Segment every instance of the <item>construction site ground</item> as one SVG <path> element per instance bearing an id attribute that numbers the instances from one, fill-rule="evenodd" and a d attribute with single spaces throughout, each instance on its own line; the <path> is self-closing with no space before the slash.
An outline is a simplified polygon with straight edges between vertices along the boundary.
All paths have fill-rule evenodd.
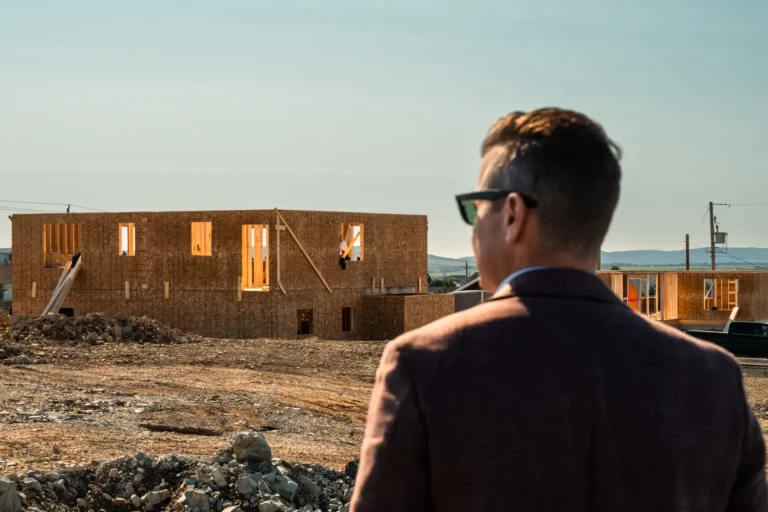
<path id="1" fill-rule="evenodd" d="M 0 473 L 75 466 L 141 452 L 157 455 L 172 454 L 209 457 L 226 444 L 225 436 L 235 431 L 261 427 L 275 454 L 286 460 L 303 461 L 343 468 L 346 463 L 358 457 L 373 377 L 384 345 L 380 342 L 336 342 L 312 339 L 295 341 L 269 340 L 210 340 L 184 345 L 116 344 L 45 347 L 46 364 L 0 366 Z M 219 437 L 148 431 L 143 425 L 206 428 L 224 433 Z"/>
<path id="2" fill-rule="evenodd" d="M 315 463 L 341 468 L 358 456 L 371 387 L 384 343 L 378 342 L 339 342 L 312 339 L 295 341 L 261 340 L 206 340 L 199 343 L 162 345 L 115 344 L 44 347 L 46 364 L 0 366 L 0 473 L 76 466 L 142 452 L 157 455 L 172 454 L 209 457 L 225 445 L 225 436 L 234 431 L 256 428 L 264 431 L 275 454 L 284 459 Z M 768 432 L 768 379 L 745 376 L 748 394 L 764 428 Z M 224 433 L 221 437 L 149 431 L 145 425 L 204 428 Z"/>

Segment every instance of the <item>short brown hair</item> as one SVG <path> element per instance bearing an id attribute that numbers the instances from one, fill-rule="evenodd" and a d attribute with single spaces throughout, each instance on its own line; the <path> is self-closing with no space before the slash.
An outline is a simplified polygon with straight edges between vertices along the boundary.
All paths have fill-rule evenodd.
<path id="1" fill-rule="evenodd" d="M 492 126 L 482 144 L 482 156 L 497 146 L 502 150 L 494 168 L 485 176 L 486 186 L 493 188 L 513 189 L 533 197 L 540 203 L 537 213 L 548 244 L 554 249 L 567 249 L 582 256 L 599 251 L 610 225 L 619 198 L 621 174 L 620 164 L 621 150 L 606 134 L 601 126 L 581 113 L 557 108 L 545 108 L 528 112 L 513 112 L 502 118 Z"/>

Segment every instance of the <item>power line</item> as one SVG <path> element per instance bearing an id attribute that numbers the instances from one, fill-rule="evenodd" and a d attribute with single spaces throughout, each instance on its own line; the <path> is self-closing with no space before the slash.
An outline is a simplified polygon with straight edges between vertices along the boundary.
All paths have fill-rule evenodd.
<path id="1" fill-rule="evenodd" d="M 0 210 L 13 212 L 26 213 L 62 213 L 64 212 L 59 212 L 47 210 L 42 210 L 25 208 L 21 208 L 17 207 L 13 208 L 0 206 Z"/>
<path id="2" fill-rule="evenodd" d="M 28 204 L 38 205 L 57 206 L 71 206 L 79 208 L 93 211 L 98 212 L 103 212 L 105 211 L 92 208 L 86 206 L 78 205 L 70 203 L 53 203 L 39 202 L 23 201 L 1 200 L 0 198 L 0 203 L 5 203 Z"/>
<path id="3" fill-rule="evenodd" d="M 768 203 L 729 203 L 728 206 L 768 206 Z"/>
<path id="4" fill-rule="evenodd" d="M 763 270 L 768 270 L 768 269 L 765 268 L 735 256 L 725 251 L 723 251 L 718 253 L 723 254 L 742 262 L 746 264 L 751 265 L 758 269 Z"/>
<path id="5" fill-rule="evenodd" d="M 706 217 L 709 211 L 709 207 L 706 207 L 704 213 L 696 227 L 693 231 L 690 236 L 692 237 L 696 232 Z"/>

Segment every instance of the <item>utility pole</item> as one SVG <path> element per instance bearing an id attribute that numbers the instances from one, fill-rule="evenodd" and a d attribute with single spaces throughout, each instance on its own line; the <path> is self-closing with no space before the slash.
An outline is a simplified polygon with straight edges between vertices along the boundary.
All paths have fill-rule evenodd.
<path id="1" fill-rule="evenodd" d="M 68 203 L 67 208 L 66 214 L 67 212 L 69 215 L 70 211 L 70 206 Z"/>
<path id="2" fill-rule="evenodd" d="M 713 202 L 709 202 L 709 208 L 710 230 L 710 239 L 711 261 L 711 269 L 714 270 L 716 269 L 715 236 L 714 219 L 713 206 Z"/>
<path id="3" fill-rule="evenodd" d="M 468 262 L 469 261 L 465 260 L 465 277 L 468 277 Z"/>
<path id="4" fill-rule="evenodd" d="M 689 238 L 689 234 L 686 234 L 685 239 L 685 256 L 686 266 L 685 268 L 687 271 L 690 270 L 690 253 Z"/>

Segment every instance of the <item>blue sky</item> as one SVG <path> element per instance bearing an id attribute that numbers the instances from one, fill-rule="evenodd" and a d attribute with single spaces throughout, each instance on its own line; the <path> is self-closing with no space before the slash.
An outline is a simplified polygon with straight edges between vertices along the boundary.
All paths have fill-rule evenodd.
<path id="1" fill-rule="evenodd" d="M 429 252 L 453 257 L 471 254 L 468 228 L 461 226 L 452 195 L 474 188 L 481 138 L 494 120 L 510 111 L 554 105 L 582 110 L 600 122 L 625 151 L 622 200 L 604 250 L 678 249 L 704 213 L 707 202 L 768 203 L 766 125 L 768 117 L 768 2 L 652 1 L 630 2 L 359 1 L 94 1 L 0 2 L 0 200 L 72 203 L 109 211 L 203 209 L 280 208 L 419 213 L 429 215 Z M 768 246 L 768 206 L 737 206 L 716 209 L 722 230 L 730 232 L 731 246 Z M 0 220 L 0 247 L 9 244 L 10 224 Z M 707 243 L 705 223 L 693 235 L 694 247 Z M 14 206 L 48 209 L 53 206 Z"/>

